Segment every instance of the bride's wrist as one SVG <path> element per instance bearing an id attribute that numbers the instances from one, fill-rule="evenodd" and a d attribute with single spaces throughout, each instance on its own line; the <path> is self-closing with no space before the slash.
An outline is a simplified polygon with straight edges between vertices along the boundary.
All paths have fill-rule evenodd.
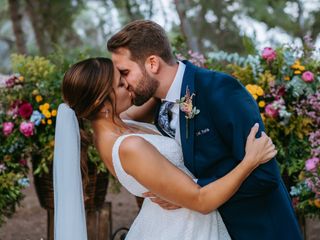
<path id="1" fill-rule="evenodd" d="M 242 160 L 240 164 L 241 166 L 244 170 L 245 171 L 249 173 L 251 173 L 254 169 L 258 167 L 258 166 L 257 162 L 253 159 L 253 156 L 251 156 L 245 155 L 244 159 Z"/>

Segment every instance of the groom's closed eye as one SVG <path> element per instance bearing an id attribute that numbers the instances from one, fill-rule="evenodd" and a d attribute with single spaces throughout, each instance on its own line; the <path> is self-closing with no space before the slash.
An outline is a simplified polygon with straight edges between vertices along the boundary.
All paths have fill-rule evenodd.
<path id="1" fill-rule="evenodd" d="M 121 75 L 123 76 L 127 76 L 129 72 L 128 70 L 119 70 Z"/>

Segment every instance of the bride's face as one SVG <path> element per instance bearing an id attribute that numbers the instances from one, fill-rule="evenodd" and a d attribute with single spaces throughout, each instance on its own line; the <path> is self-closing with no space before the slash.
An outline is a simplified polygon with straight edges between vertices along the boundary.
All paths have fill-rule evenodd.
<path id="1" fill-rule="evenodd" d="M 114 66 L 114 71 L 113 88 L 115 92 L 116 109 L 116 113 L 119 114 L 125 111 L 130 107 L 133 105 L 132 100 L 132 94 L 126 89 L 128 88 L 127 83 L 123 78 L 120 73 L 118 69 L 115 67 Z"/>

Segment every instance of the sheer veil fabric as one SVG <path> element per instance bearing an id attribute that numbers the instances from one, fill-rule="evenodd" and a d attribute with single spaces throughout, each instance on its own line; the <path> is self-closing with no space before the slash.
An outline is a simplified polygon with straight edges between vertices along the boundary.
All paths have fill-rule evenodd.
<path id="1" fill-rule="evenodd" d="M 78 121 L 75 112 L 66 104 L 64 103 L 59 106 L 58 110 L 55 133 L 55 142 L 53 167 L 54 189 L 54 240 L 68 240 L 72 239 L 83 240 L 87 240 L 87 234 L 83 193 L 81 173 L 80 162 L 80 134 Z"/>

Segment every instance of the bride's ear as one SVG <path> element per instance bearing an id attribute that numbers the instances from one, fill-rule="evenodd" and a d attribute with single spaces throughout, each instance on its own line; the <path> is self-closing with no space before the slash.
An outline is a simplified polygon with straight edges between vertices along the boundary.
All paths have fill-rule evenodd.
<path id="1" fill-rule="evenodd" d="M 147 71 L 148 72 L 153 74 L 157 74 L 159 72 L 160 66 L 160 57 L 159 57 L 155 55 L 152 55 L 147 58 L 145 63 L 145 67 Z"/>

